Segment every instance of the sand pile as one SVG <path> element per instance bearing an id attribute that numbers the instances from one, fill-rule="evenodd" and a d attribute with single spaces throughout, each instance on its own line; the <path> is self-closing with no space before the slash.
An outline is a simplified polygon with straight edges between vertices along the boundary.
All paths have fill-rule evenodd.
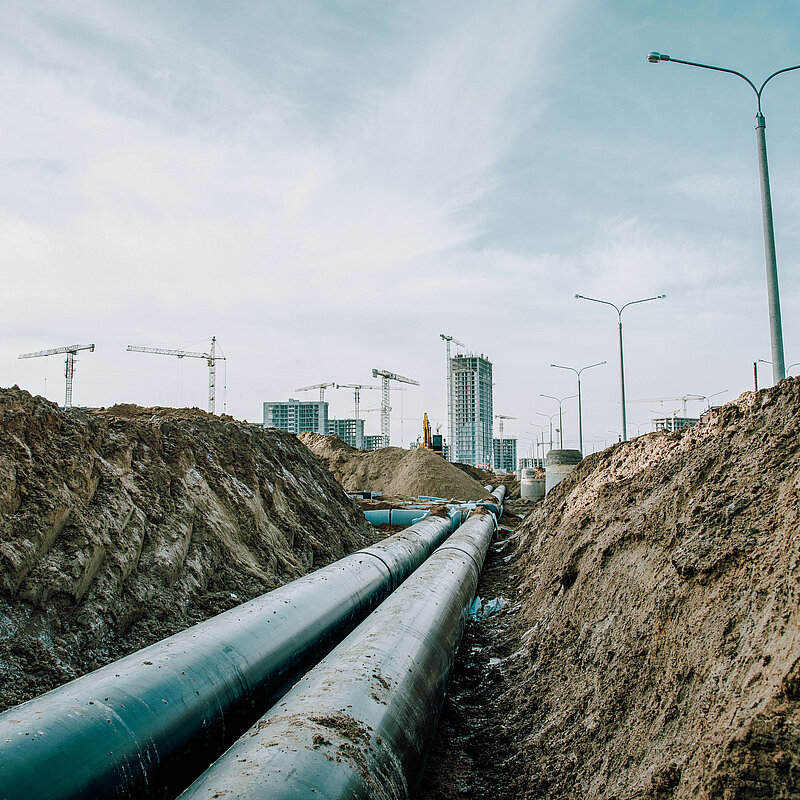
<path id="1" fill-rule="evenodd" d="M 377 538 L 359 510 L 329 474 L 294 436 L 275 430 L 264 431 L 194 409 L 145 409 L 126 405 L 100 411 L 63 413 L 56 405 L 17 389 L 0 389 L 0 709 L 26 699 L 335 560 Z"/>
<path id="2" fill-rule="evenodd" d="M 464 501 L 485 499 L 489 497 L 482 485 L 469 475 L 430 450 L 423 449 L 409 450 L 393 447 L 372 451 L 361 451 L 349 446 L 336 436 L 327 436 L 311 433 L 302 433 L 300 439 L 328 469 L 346 491 L 370 490 L 382 492 L 386 496 L 408 498 L 414 498 L 423 495 Z"/>
<path id="3" fill-rule="evenodd" d="M 425 800 L 449 798 L 656 800 L 694 798 L 800 798 L 800 381 L 788 379 L 774 389 L 744 394 L 710 423 L 672 434 L 651 434 L 588 457 L 523 523 L 494 558 L 493 584 L 478 588 L 487 597 L 503 594 L 511 600 L 510 608 L 467 630 L 435 754 L 445 764 L 426 776 Z"/>

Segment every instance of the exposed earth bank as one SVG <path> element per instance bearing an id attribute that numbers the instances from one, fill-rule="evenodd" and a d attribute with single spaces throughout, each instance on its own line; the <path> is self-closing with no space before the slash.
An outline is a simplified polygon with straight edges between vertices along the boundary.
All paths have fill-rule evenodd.
<path id="1" fill-rule="evenodd" d="M 509 515 L 528 511 L 527 504 L 508 502 L 499 542 L 493 545 L 478 592 L 487 600 L 501 595 L 510 602 L 502 611 L 467 627 L 420 798 L 650 800 L 800 798 L 800 381 L 786 380 L 774 389 L 744 394 L 709 423 L 672 434 L 650 434 L 590 456 L 522 521 Z M 196 410 L 146 409 L 126 405 L 93 412 L 62 412 L 53 404 L 15 388 L 0 391 L 0 709 L 12 705 L 341 557 L 377 538 L 335 479 L 294 436 L 273 430 L 265 431 Z M 345 463 L 384 494 L 461 496 L 481 483 L 453 467 L 472 483 L 451 491 L 449 464 L 425 450 L 413 457 L 437 470 L 415 485 L 408 451 L 378 451 L 366 468 L 335 442 L 331 468 L 347 486 Z"/>
<path id="2" fill-rule="evenodd" d="M 787 379 L 776 388 L 747 394 L 723 408 L 712 422 L 674 433 L 645 435 L 586 458 L 492 555 L 479 591 L 486 597 L 504 593 L 511 605 L 490 619 L 468 625 L 421 800 L 466 797 L 622 800 L 680 798 L 800 798 L 800 380 Z"/>
<path id="3" fill-rule="evenodd" d="M 333 561 L 379 538 L 333 477 L 293 435 L 275 430 L 263 430 L 195 409 L 142 408 L 128 405 L 98 411 L 60 410 L 55 404 L 14 387 L 0 390 L 0 711 Z"/>

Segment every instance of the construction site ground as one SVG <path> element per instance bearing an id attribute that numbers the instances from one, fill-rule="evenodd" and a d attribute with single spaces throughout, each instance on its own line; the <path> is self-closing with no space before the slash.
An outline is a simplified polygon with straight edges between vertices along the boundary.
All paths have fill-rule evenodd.
<path id="1" fill-rule="evenodd" d="M 497 538 L 489 551 L 478 591 L 485 600 L 503 598 L 505 605 L 487 617 L 467 622 L 419 798 L 647 800 L 800 798 L 800 382 L 788 378 L 775 388 L 742 395 L 708 423 L 673 433 L 648 434 L 589 456 L 537 506 L 522 502 L 513 478 Z M 4 708 L 310 570 L 385 535 L 367 526 L 358 505 L 342 490 L 373 489 L 403 499 L 421 494 L 466 500 L 486 495 L 480 476 L 449 464 L 431 452 L 360 454 L 329 440 L 300 441 L 286 433 L 261 431 L 195 410 L 141 409 L 126 405 L 96 412 L 65 412 L 17 389 L 0 390 L 0 700 Z M 418 459 L 425 480 L 416 483 L 412 459 Z"/>

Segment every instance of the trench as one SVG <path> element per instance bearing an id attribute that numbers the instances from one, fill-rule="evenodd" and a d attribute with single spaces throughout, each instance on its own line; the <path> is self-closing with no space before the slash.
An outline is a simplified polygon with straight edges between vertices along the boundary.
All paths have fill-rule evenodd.
<path id="1" fill-rule="evenodd" d="M 510 602 L 504 609 L 481 620 L 468 620 L 458 652 L 421 784 L 417 800 L 512 800 L 516 795 L 507 788 L 515 771 L 516 743 L 514 733 L 506 724 L 515 655 L 506 632 L 515 613 L 514 598 L 516 571 L 513 544 L 506 535 L 493 543 L 487 554 L 477 591 L 482 599 L 504 598 Z M 516 528 L 522 521 L 512 510 L 513 504 L 509 503 L 501 520 L 501 526 Z"/>
<path id="2" fill-rule="evenodd" d="M 164 750 L 155 745 L 151 734 L 165 725 L 158 719 L 168 712 L 158 703 L 184 705 L 186 701 L 185 683 L 191 681 L 214 695 L 231 691 L 230 681 L 222 681 L 214 677 L 223 664 L 215 662 L 214 650 L 225 643 L 225 626 L 216 619 L 213 643 L 189 642 L 204 637 L 196 632 L 187 637 L 180 634 L 120 661 L 8 712 L 0 720 L 5 726 L 0 745 L 6 751 L 5 766 L 0 762 L 0 796 L 11 786 L 34 787 L 30 797 L 68 798 L 84 796 L 88 786 L 95 797 L 139 797 L 144 789 L 152 797 L 172 797 L 177 784 L 173 779 L 151 784 L 152 777 L 145 768 L 140 775 L 130 773 L 133 760 L 143 761 L 138 742 L 144 742 L 144 759 L 153 765 L 172 757 L 176 736 L 189 759 L 182 759 L 178 778 L 182 781 L 189 768 L 202 769 L 203 761 L 211 754 L 206 739 L 195 732 L 207 729 L 209 709 L 219 701 L 192 700 L 196 705 L 188 716 L 177 716 L 168 725 L 171 731 L 163 741 Z M 377 661 L 368 662 L 380 649 L 370 652 L 370 648 L 383 637 L 383 661 L 399 675 L 397 690 L 382 700 L 372 691 L 373 704 L 368 700 L 357 708 L 376 728 L 363 721 L 362 736 L 368 728 L 377 750 L 370 745 L 361 754 L 356 770 L 322 764 L 331 774 L 331 793 L 323 797 L 342 797 L 341 790 L 360 781 L 360 797 L 377 797 L 384 783 L 383 773 L 407 796 L 413 796 L 446 687 L 454 652 L 462 633 L 465 615 L 479 580 L 484 557 L 496 526 L 495 515 L 502 509 L 503 488 L 495 503 L 475 510 L 472 515 L 412 576 L 404 586 L 387 600 L 332 653 L 330 658 L 337 657 L 338 650 L 345 648 L 344 661 L 350 660 L 350 668 L 341 672 L 344 685 L 357 663 L 365 669 L 379 669 Z M 99 741 L 112 757 L 100 770 L 100 750 L 81 770 L 53 769 L 46 776 L 35 765 L 43 760 L 49 763 L 54 757 L 72 759 L 86 745 L 95 745 Z M 366 636 L 366 643 L 354 657 L 346 651 L 349 643 L 376 616 L 385 612 L 386 622 L 375 623 Z M 164 676 L 145 688 L 134 689 L 143 667 L 132 662 L 146 657 L 141 663 L 151 673 L 164 668 Z M 319 747 L 315 733 L 313 747 L 291 748 L 286 761 L 290 769 L 277 769 L 278 773 L 295 772 L 296 753 L 303 748 L 312 754 Z M 415 727 L 410 735 L 392 720 L 397 708 L 404 708 L 405 717 L 414 720 Z M 245 786 L 239 796 L 278 797 L 289 796 L 279 787 L 252 796 Z M 254 690 L 247 688 L 247 680 L 237 675 L 234 680 L 236 692 L 243 697 Z M 303 781 L 318 780 L 319 766 L 312 765 L 301 782 L 301 789 L 313 785 Z M 385 632 L 393 625 L 406 643 L 406 650 L 396 648 L 392 633 Z M 351 687 L 332 702 L 340 704 L 364 689 Z M 450 520 L 432 518 L 419 526 L 450 527 Z M 135 738 L 134 750 L 124 750 L 123 739 Z M 301 681 L 311 680 L 327 658 Z M 401 544 L 403 562 L 408 561 L 407 543 Z M 223 661 L 237 657 L 229 654 L 234 648 L 226 646 Z M 193 657 L 185 654 L 198 644 L 201 652 Z M 421 536 L 410 529 L 406 540 Z M 380 550 L 381 545 L 374 545 L 361 553 Z M 175 732 L 176 726 L 193 726 L 185 731 Z M 405 606 L 408 602 L 416 604 L 408 615 Z M 332 681 L 325 678 L 323 689 L 328 691 Z M 232 610 L 240 615 L 250 604 Z M 90 699 L 98 692 L 112 697 Z M 202 666 L 209 658 L 212 664 L 210 671 Z M 120 769 L 126 780 L 117 784 Z M 331 717 L 343 712 L 331 707 Z M 392 569 L 388 567 L 392 582 L 397 586 Z M 116 728 L 124 728 L 126 732 L 120 738 Z M 254 705 L 254 699 L 235 702 Z M 237 766 L 237 777 L 242 780 L 242 770 Z M 37 788 L 41 782 L 48 784 L 37 793 Z M 419 565 L 419 554 L 410 557 Z M 167 672 L 174 676 L 164 683 Z M 293 719 L 292 734 L 298 733 Z M 314 720 L 313 715 L 307 713 L 304 718 Z M 224 714 L 218 719 L 227 725 Z M 422 537 L 432 541 L 432 533 Z M 79 685 L 84 688 L 83 693 L 74 688 Z M 322 753 L 332 763 L 335 758 Z M 150 707 L 156 703 L 158 714 Z M 402 557 L 398 551 L 397 566 Z M 402 796 L 386 793 L 386 797 Z M 296 693 L 296 686 L 287 697 Z M 261 721 L 255 729 L 261 731 Z"/>

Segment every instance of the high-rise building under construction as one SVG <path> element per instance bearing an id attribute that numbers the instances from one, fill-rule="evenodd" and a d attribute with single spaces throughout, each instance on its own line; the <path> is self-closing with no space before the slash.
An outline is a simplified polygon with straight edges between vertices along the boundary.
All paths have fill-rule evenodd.
<path id="1" fill-rule="evenodd" d="M 263 428 L 276 428 L 296 434 L 308 431 L 324 434 L 329 434 L 328 405 L 327 401 L 300 401 L 291 398 L 286 402 L 263 402 Z"/>
<path id="2" fill-rule="evenodd" d="M 492 467 L 493 447 L 493 409 L 492 386 L 492 364 L 485 356 L 468 355 L 455 355 L 450 360 L 451 379 L 453 390 L 453 406 L 454 426 L 453 461 L 488 468 Z"/>

